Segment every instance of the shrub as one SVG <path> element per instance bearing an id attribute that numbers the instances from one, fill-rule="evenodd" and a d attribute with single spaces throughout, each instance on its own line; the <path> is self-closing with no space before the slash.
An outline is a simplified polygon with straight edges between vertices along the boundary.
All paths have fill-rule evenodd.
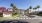
<path id="1" fill-rule="evenodd" d="M 40 13 L 36 15 L 41 16 L 42 16 L 42 12 L 39 12 Z"/>

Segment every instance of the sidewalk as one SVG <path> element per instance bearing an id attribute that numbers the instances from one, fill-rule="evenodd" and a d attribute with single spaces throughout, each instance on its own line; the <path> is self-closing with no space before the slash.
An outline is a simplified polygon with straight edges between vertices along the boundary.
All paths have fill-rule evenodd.
<path id="1" fill-rule="evenodd" d="M 17 15 L 13 16 L 13 18 L 16 18 L 20 16 L 21 15 Z"/>
<path id="2" fill-rule="evenodd" d="M 14 19 L 11 17 L 0 17 L 0 21 L 11 19 Z"/>

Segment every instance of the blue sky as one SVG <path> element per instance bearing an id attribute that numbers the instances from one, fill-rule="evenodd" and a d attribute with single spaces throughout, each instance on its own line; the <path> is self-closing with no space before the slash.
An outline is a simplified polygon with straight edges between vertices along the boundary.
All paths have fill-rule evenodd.
<path id="1" fill-rule="evenodd" d="M 38 5 L 40 5 L 41 6 L 40 10 L 41 8 L 42 10 L 42 0 L 0 0 L 0 7 L 2 7 L 11 8 L 10 4 L 13 3 L 15 4 L 17 8 L 22 9 L 26 9 L 30 6 L 34 7 L 33 8 Z"/>

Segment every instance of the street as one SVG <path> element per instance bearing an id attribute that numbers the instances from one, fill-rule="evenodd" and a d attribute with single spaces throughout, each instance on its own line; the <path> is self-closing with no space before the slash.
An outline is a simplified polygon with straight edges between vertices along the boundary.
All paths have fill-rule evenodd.
<path id="1" fill-rule="evenodd" d="M 11 21 L 16 20 L 24 22 L 35 23 L 37 23 L 42 22 L 42 19 L 37 19 L 31 18 L 27 16 L 23 15 L 25 16 L 20 15 L 19 17 L 15 18 L 2 18 L 0 17 L 1 18 L 0 21 L 2 20 Z M 36 17 L 34 18 L 42 18 L 42 17 L 38 17 L 40 16 Z"/>
<path id="2" fill-rule="evenodd" d="M 14 20 L 24 21 L 25 22 L 36 23 L 42 22 L 42 19 L 39 18 L 42 18 L 42 17 L 38 16 L 34 18 L 30 18 L 27 16 L 21 16 L 17 18 L 14 18 Z M 36 18 L 36 19 L 35 20 L 35 18 Z M 37 18 L 38 18 L 38 19 L 37 20 Z"/>

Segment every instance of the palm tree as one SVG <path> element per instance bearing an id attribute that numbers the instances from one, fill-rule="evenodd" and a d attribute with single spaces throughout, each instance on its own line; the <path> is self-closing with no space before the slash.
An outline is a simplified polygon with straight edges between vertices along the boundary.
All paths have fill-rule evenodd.
<path id="1" fill-rule="evenodd" d="M 31 6 L 27 9 L 25 10 L 28 14 L 26 14 L 28 16 L 29 15 L 30 16 L 31 15 L 31 9 L 32 9 L 32 6 Z M 29 13 L 28 12 L 29 12 Z M 30 15 L 29 14 L 30 14 Z"/>
<path id="2" fill-rule="evenodd" d="M 38 5 L 35 7 L 38 8 L 38 12 L 40 7 L 39 5 Z"/>
<path id="3" fill-rule="evenodd" d="M 16 6 L 14 6 L 13 9 L 16 10 L 17 10 Z"/>
<path id="4" fill-rule="evenodd" d="M 18 12 L 14 13 L 14 11 L 18 10 L 17 9 L 16 7 L 12 2 L 11 4 L 12 9 L 13 7 L 13 14 L 12 12 L 13 15 L 17 13 Z"/>
<path id="5" fill-rule="evenodd" d="M 10 6 L 13 7 L 14 7 L 14 4 L 12 2 Z"/>
<path id="6" fill-rule="evenodd" d="M 40 8 L 40 6 L 38 4 L 34 9 L 33 7 L 34 10 L 38 8 Z"/>
<path id="7" fill-rule="evenodd" d="M 30 6 L 29 9 L 32 9 L 32 6 Z"/>
<path id="8" fill-rule="evenodd" d="M 12 3 L 11 4 L 11 8 L 12 6 L 15 11 L 17 9 L 15 5 Z"/>
<path id="9" fill-rule="evenodd" d="M 32 6 L 30 6 L 29 9 L 30 11 L 28 12 L 31 12 Z"/>
<path id="10" fill-rule="evenodd" d="M 35 10 L 38 9 L 38 11 L 40 10 L 37 8 L 41 8 L 40 7 L 38 4 L 35 8 L 32 9 Z"/>
<path id="11" fill-rule="evenodd" d="M 34 10 L 38 8 L 36 8 L 36 7 L 32 9 Z"/>
<path id="12" fill-rule="evenodd" d="M 37 4 L 37 8 L 40 8 L 39 4 L 38 6 Z"/>

